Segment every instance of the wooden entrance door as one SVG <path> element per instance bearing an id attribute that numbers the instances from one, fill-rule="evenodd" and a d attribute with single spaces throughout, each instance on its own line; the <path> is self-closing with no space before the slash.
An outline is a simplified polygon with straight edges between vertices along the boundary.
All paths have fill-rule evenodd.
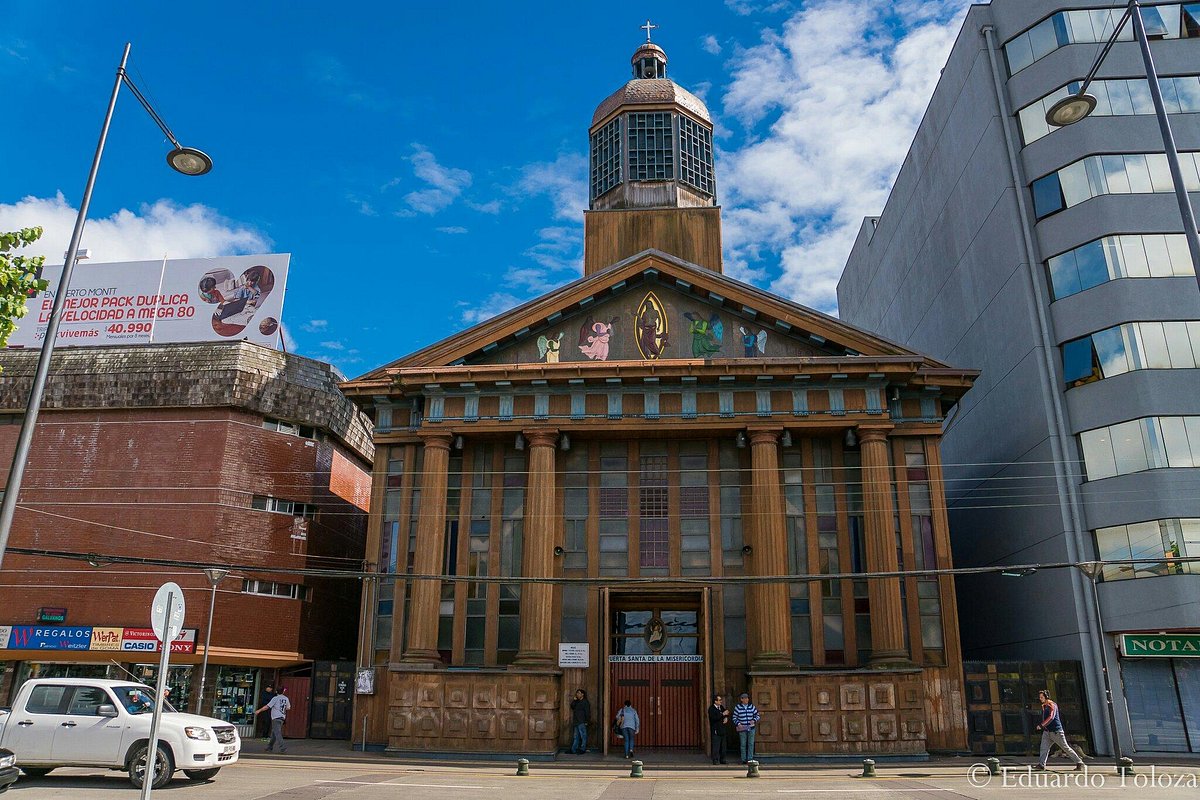
<path id="1" fill-rule="evenodd" d="M 626 699 L 631 700 L 640 717 L 640 730 L 636 738 L 636 748 L 698 748 L 701 744 L 702 729 L 700 715 L 703 709 L 700 687 L 702 663 L 649 662 L 618 662 L 611 664 L 612 691 L 611 704 L 614 718 L 623 706 Z M 609 747 L 618 750 L 623 746 L 622 740 L 614 735 Z"/>

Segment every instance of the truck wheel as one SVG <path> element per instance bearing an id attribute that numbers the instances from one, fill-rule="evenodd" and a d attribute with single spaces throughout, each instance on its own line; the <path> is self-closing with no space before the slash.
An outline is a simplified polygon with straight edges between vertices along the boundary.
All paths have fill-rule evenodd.
<path id="1" fill-rule="evenodd" d="M 50 773 L 53 768 L 20 767 L 25 776 L 31 779 L 41 778 Z"/>
<path id="2" fill-rule="evenodd" d="M 216 776 L 220 769 L 220 767 L 200 770 L 184 770 L 184 774 L 189 780 L 199 782 L 211 780 Z"/>
<path id="3" fill-rule="evenodd" d="M 151 789 L 160 789 L 166 786 L 171 779 L 174 768 L 169 751 L 160 743 L 156 749 L 155 774 Z M 148 743 L 143 743 L 136 747 L 129 761 L 128 772 L 130 780 L 134 787 L 141 789 L 147 762 Z"/>

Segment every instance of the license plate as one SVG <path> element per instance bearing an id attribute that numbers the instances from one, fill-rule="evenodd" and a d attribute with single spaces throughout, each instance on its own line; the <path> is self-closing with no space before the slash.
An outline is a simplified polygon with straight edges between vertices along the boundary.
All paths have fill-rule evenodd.
<path id="1" fill-rule="evenodd" d="M 236 745 L 228 745 L 224 747 L 223 752 L 225 754 L 231 754 L 236 752 Z"/>

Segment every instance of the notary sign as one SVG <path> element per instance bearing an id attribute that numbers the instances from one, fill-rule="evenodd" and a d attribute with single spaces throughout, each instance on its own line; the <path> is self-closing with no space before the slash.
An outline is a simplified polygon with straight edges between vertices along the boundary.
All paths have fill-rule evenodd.
<path id="1" fill-rule="evenodd" d="M 1120 652 L 1124 657 L 1200 658 L 1200 634 L 1121 634 L 1119 642 Z"/>
<path id="2" fill-rule="evenodd" d="M 590 643 L 584 643 L 559 643 L 558 664 L 559 668 L 590 668 Z"/>

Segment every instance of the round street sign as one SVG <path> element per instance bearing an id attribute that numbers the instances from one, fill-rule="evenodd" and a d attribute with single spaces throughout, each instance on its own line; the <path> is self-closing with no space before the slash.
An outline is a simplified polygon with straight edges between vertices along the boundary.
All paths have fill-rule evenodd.
<path id="1" fill-rule="evenodd" d="M 183 628 L 185 609 L 183 590 L 175 582 L 167 582 L 158 589 L 153 601 L 151 611 L 151 622 L 154 633 L 159 640 L 165 643 L 173 642 L 180 634 Z M 170 606 L 168 609 L 168 597 L 170 597 Z"/>

